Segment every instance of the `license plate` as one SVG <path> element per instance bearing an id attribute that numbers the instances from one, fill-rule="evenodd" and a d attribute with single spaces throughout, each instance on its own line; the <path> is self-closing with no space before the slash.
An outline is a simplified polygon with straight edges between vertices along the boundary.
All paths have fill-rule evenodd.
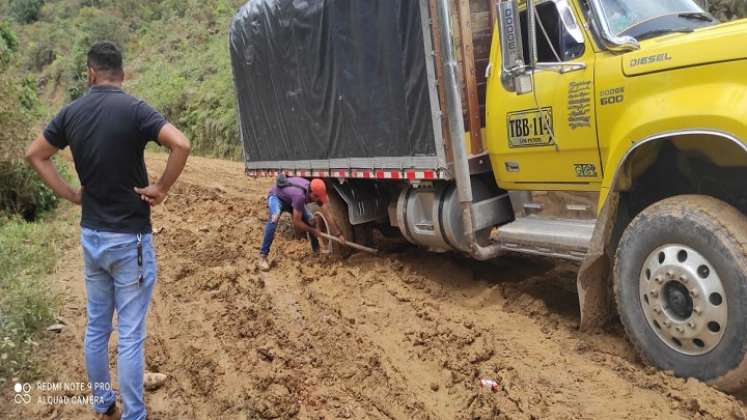
<path id="1" fill-rule="evenodd" d="M 536 110 L 531 110 L 509 113 L 507 119 L 509 147 L 533 147 L 554 145 L 554 139 L 552 135 L 553 127 L 552 107 L 547 107 Z"/>

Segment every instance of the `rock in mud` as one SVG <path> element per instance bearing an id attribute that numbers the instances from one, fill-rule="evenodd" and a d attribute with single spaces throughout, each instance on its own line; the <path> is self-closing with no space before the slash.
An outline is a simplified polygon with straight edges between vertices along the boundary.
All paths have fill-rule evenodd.
<path id="1" fill-rule="evenodd" d="M 165 383 L 167 379 L 167 375 L 160 373 L 146 372 L 144 376 L 144 386 L 147 391 L 154 391 L 160 388 Z"/>
<path id="2" fill-rule="evenodd" d="M 62 331 L 65 327 L 65 325 L 58 323 L 59 324 L 54 324 L 49 326 L 47 329 L 47 331 L 57 333 L 61 333 Z"/>
<path id="3" fill-rule="evenodd" d="M 261 347 L 257 349 L 257 353 L 259 354 L 262 359 L 268 362 L 272 362 L 274 360 L 275 356 L 273 350 L 269 347 Z"/>

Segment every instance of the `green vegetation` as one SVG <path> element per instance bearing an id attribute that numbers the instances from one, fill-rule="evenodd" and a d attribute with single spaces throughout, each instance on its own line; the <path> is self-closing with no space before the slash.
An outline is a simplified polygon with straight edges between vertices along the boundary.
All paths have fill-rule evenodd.
<path id="1" fill-rule="evenodd" d="M 0 0 L 0 156 L 0 387 L 8 382 L 33 380 L 38 372 L 32 356 L 37 342 L 43 339 L 46 327 L 54 322 L 60 298 L 51 288 L 48 277 L 65 247 L 60 244 L 74 241 L 76 213 L 67 204 L 56 210 L 59 201 L 41 182 L 22 160 L 23 149 L 50 118 L 66 103 L 86 92 L 85 56 L 90 45 L 99 40 L 111 40 L 123 47 L 127 77 L 124 89 L 154 105 L 189 136 L 197 153 L 233 159 L 241 158 L 227 38 L 230 21 L 243 0 L 155 0 L 147 2 L 134 0 Z M 70 177 L 60 159 L 56 165 Z"/>
<path id="2" fill-rule="evenodd" d="M 33 220 L 40 214 L 55 207 L 58 200 L 42 183 L 32 170 L 20 160 L 24 144 L 28 142 L 31 134 L 30 129 L 40 115 L 39 101 L 37 97 L 35 79 L 25 76 L 15 75 L 8 71 L 0 80 L 0 151 L 0 213 L 4 212 L 21 215 L 28 220 Z M 19 44 L 16 37 L 7 24 L 0 23 L 0 72 L 6 72 L 16 63 Z"/>
<path id="3" fill-rule="evenodd" d="M 3 68 L 9 64 L 11 58 L 17 49 L 18 47 L 18 42 L 17 38 L 10 28 L 7 22 L 0 22 L 0 64 Z"/>
<path id="4" fill-rule="evenodd" d="M 51 216 L 49 212 L 57 206 L 58 200 L 21 158 L 24 145 L 31 140 L 34 123 L 43 114 L 37 94 L 36 78 L 16 71 L 23 45 L 8 23 L 0 20 L 0 113 L 0 212 L 0 386 L 9 381 L 32 380 L 37 373 L 32 357 L 35 341 L 53 321 L 58 299 L 50 288 L 48 277 L 61 251 L 60 241 L 71 238 L 73 224 L 68 220 Z M 69 177 L 69 170 L 58 162 L 64 176 Z"/>
<path id="5" fill-rule="evenodd" d="M 58 213 L 50 213 L 48 217 L 37 222 L 28 222 L 18 217 L 10 218 L 0 215 L 0 387 L 9 382 L 28 381 L 34 380 L 39 372 L 32 356 L 37 342 L 49 325 L 55 323 L 55 314 L 59 305 L 59 295 L 53 291 L 48 277 L 65 247 L 60 244 L 74 240 L 74 212 L 66 211 L 64 206 Z"/>
<path id="6" fill-rule="evenodd" d="M 22 23 L 30 23 L 37 20 L 41 9 L 43 5 L 43 0 L 10 0 L 10 14 L 18 21 Z"/>
<path id="7" fill-rule="evenodd" d="M 187 134 L 197 154 L 233 159 L 241 158 L 228 44 L 228 29 L 232 18 L 244 0 L 154 0 L 146 2 L 130 0 L 0 0 L 0 16 L 14 17 L 20 52 L 15 70 L 19 75 L 32 75 L 40 93 L 44 119 L 48 119 L 63 105 L 86 92 L 85 56 L 92 43 L 101 40 L 111 40 L 120 45 L 125 53 L 126 90 L 150 103 Z M 43 4 L 34 19 L 23 19 L 16 16 L 18 4 Z"/>
<path id="8" fill-rule="evenodd" d="M 54 209 L 57 205 L 59 200 L 50 189 L 45 186 L 37 175 L 22 161 L 0 162 L 0 178 L 4 181 L 0 182 L 0 208 L 8 214 L 14 214 L 22 216 L 26 221 L 34 221 L 44 212 Z M 58 164 L 61 170 L 65 168 Z"/>

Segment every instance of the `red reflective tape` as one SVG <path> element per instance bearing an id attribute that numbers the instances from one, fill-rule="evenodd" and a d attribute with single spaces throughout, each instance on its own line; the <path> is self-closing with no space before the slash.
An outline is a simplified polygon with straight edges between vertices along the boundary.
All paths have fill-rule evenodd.
<path id="1" fill-rule="evenodd" d="M 352 170 L 338 169 L 325 171 L 294 169 L 282 169 L 278 170 L 246 170 L 245 173 L 250 176 L 259 177 L 266 177 L 277 176 L 281 174 L 288 176 L 311 177 L 332 177 L 347 178 L 378 179 L 390 179 L 397 180 L 404 179 L 411 181 L 422 179 L 429 180 L 440 179 L 440 174 L 434 170 L 382 170 L 368 169 Z"/>

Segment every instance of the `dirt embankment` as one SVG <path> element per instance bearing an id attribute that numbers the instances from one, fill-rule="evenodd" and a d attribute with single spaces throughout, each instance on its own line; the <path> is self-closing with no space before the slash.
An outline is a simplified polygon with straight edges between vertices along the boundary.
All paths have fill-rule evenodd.
<path id="1" fill-rule="evenodd" d="M 269 181 L 244 178 L 241 164 L 194 158 L 168 201 L 153 213 L 161 272 L 149 320 L 146 367 L 170 376 L 164 387 L 146 395 L 152 418 L 205 419 L 329 418 L 380 419 L 553 419 L 654 418 L 744 419 L 742 402 L 696 381 L 678 379 L 640 364 L 618 325 L 592 335 L 578 332 L 578 305 L 573 285 L 575 266 L 512 256 L 487 265 L 448 255 L 437 255 L 413 248 L 381 256 L 355 255 L 344 262 L 311 255 L 307 242 L 294 240 L 287 226 L 279 233 L 272 255 L 274 270 L 263 274 L 256 269 L 256 257 L 266 212 L 264 198 Z M 74 248 L 54 279 L 67 296 L 63 316 L 70 326 L 45 351 L 51 373 L 45 381 L 85 381 L 81 344 L 86 317 L 79 252 Z M 90 414 L 84 406 L 35 404 L 10 408 L 12 414 L 40 418 L 79 418 Z M 494 379 L 501 385 L 497 393 L 479 389 L 479 379 Z M 151 154 L 148 159 L 152 174 L 162 169 L 165 157 Z"/>

